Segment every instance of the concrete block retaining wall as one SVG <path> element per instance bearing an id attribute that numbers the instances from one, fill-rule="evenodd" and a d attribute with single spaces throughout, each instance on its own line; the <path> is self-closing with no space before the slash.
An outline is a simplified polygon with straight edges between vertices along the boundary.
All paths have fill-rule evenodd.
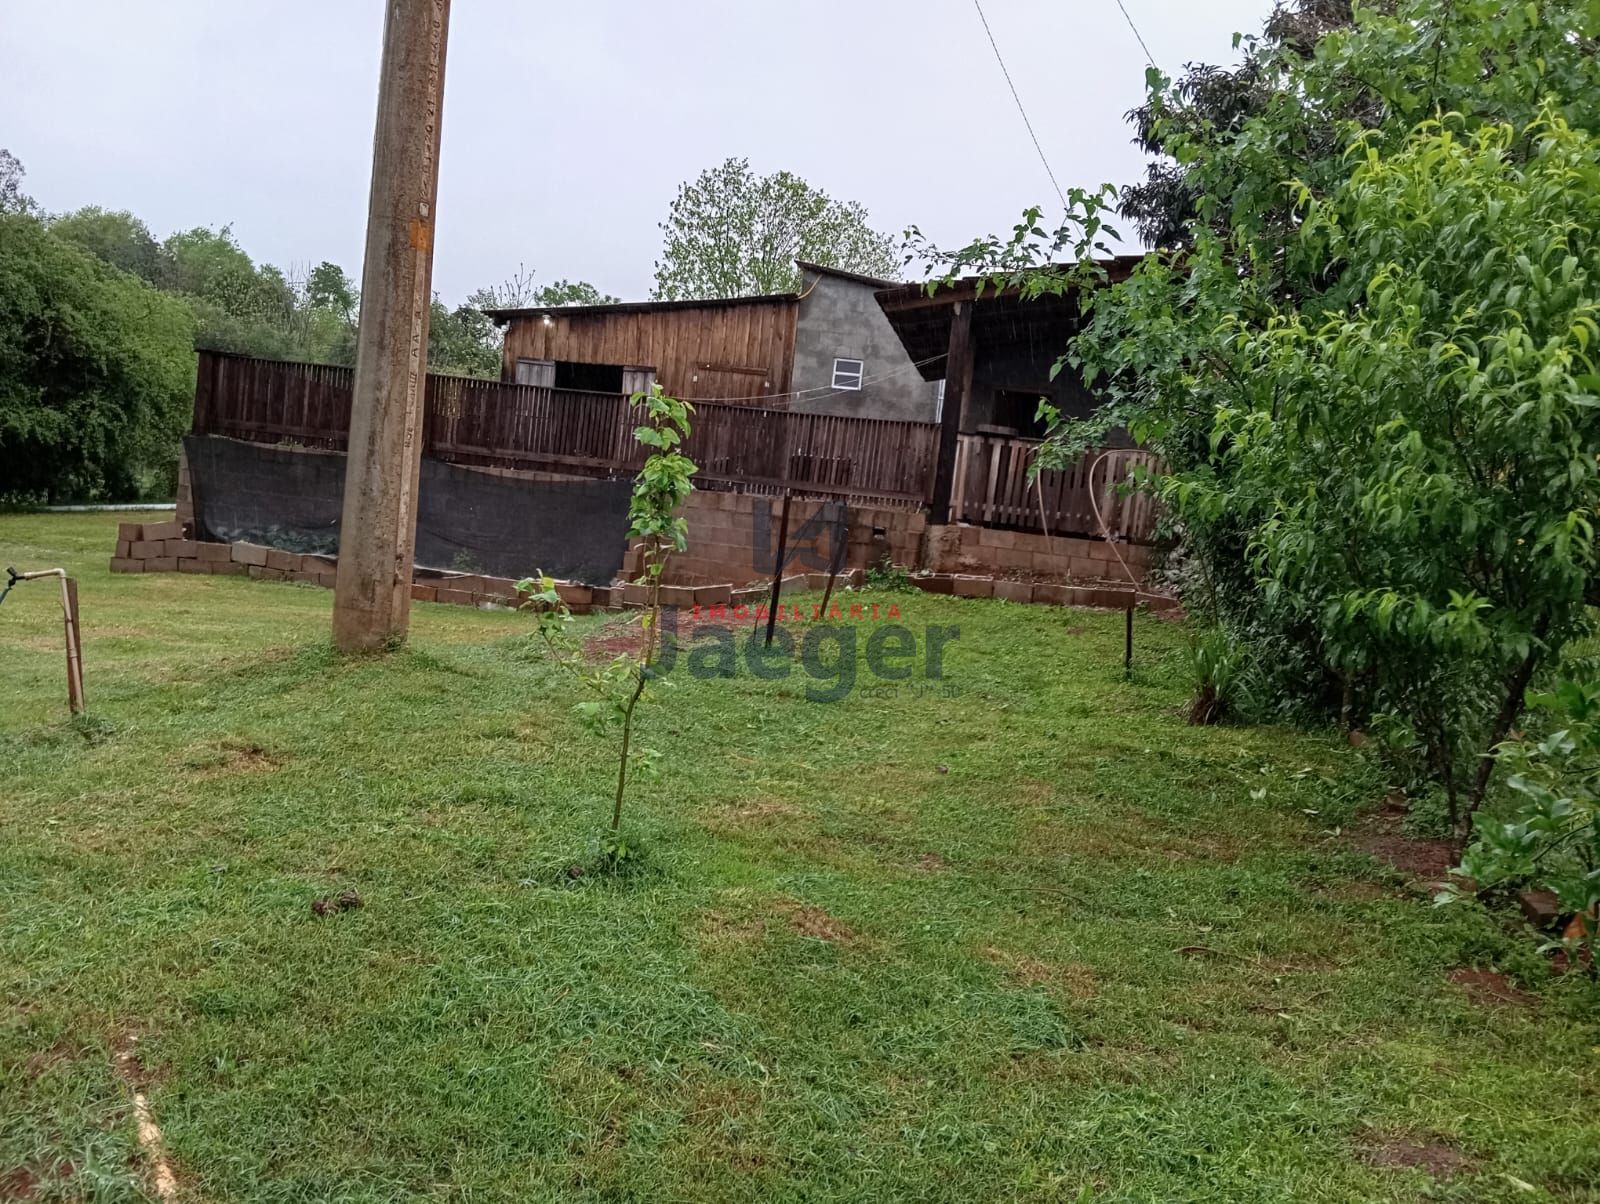
<path id="1" fill-rule="evenodd" d="M 1150 547 L 961 525 L 931 526 L 920 511 L 853 506 L 849 511 L 846 564 L 839 587 L 861 587 L 866 569 L 887 561 L 905 570 L 921 570 L 911 581 L 925 591 L 963 597 L 996 598 L 1016 603 L 1125 608 L 1137 602 L 1158 611 L 1177 607 L 1177 601 L 1136 591 L 1128 573 L 1142 581 L 1152 561 Z M 697 490 L 686 505 L 689 549 L 668 559 L 662 601 L 680 607 L 762 602 L 769 595 L 771 566 L 777 548 L 781 498 Z M 194 540 L 187 465 L 180 466 L 179 517 L 159 524 L 122 523 L 111 567 L 116 572 L 181 572 L 303 582 L 333 588 L 336 564 L 333 557 L 289 552 L 246 543 L 210 543 Z M 414 600 L 469 605 L 517 605 L 515 580 L 478 575 L 419 573 L 411 589 Z M 636 546 L 628 551 L 620 578 L 604 588 L 562 583 L 558 590 L 576 613 L 644 604 L 645 586 L 628 584 L 642 569 L 642 552 Z M 827 574 L 795 561 L 784 583 L 784 593 L 823 589 Z M 820 507 L 814 500 L 791 504 L 790 542 Z M 829 550 L 826 535 L 810 551 L 814 560 Z"/>

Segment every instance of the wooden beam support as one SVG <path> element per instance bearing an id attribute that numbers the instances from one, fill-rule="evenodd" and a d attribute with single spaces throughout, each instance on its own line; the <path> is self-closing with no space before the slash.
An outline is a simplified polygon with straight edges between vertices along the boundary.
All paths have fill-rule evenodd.
<path id="1" fill-rule="evenodd" d="M 972 358 L 971 338 L 972 302 L 959 300 L 952 307 L 952 317 L 946 364 L 945 388 L 929 521 L 936 526 L 949 523 L 958 441 L 970 385 Z"/>

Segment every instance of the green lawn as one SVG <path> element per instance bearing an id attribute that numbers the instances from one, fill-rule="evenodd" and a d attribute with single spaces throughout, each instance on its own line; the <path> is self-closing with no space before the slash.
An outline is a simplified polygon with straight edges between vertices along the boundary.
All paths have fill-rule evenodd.
<path id="1" fill-rule="evenodd" d="M 1440 909 L 1336 833 L 1381 785 L 1342 743 L 1289 731 L 1185 726 L 1181 627 L 1142 619 L 1134 682 L 1121 677 L 1122 616 L 894 593 L 909 625 L 957 624 L 940 690 L 806 702 L 806 679 L 677 680 L 643 711 L 641 743 L 667 753 L 659 781 L 639 783 L 629 824 L 649 848 L 648 868 L 631 878 L 566 877 L 603 821 L 613 754 L 572 716 L 576 688 L 530 647 L 526 616 L 420 605 L 409 649 L 382 661 L 341 661 L 328 650 L 329 592 L 230 578 L 109 575 L 115 516 L 0 517 L 0 564 L 70 567 L 80 577 L 91 720 L 67 725 L 55 593 L 43 582 L 18 587 L 0 611 L 0 1198 L 136 1200 L 146 1184 L 120 1053 L 134 1048 L 183 1193 L 209 1201 L 840 1200 L 1291 1201 L 1600 1199 L 1599 1006 L 1584 982 L 1549 978 L 1525 943 L 1471 912 Z M 1446 976 L 1460 964 L 1509 969 L 1531 996 L 1518 1006 L 1476 1003 Z M 355 889 L 364 907 L 318 917 L 312 899 Z"/>

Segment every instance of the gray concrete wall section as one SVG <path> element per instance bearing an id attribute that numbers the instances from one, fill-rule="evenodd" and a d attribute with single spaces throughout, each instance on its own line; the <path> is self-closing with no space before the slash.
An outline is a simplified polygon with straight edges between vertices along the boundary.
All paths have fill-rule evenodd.
<path id="1" fill-rule="evenodd" d="M 805 271 L 795 339 L 792 390 L 817 390 L 792 402 L 793 410 L 863 417 L 934 422 L 938 385 L 922 379 L 877 303 L 874 286 L 837 276 Z M 863 364 L 863 388 L 830 396 L 835 358 L 859 359 Z"/>

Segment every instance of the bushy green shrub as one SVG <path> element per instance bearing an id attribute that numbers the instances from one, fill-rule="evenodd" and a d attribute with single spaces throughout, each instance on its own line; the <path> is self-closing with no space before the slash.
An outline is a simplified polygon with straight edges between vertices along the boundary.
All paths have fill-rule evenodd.
<path id="1" fill-rule="evenodd" d="M 43 501 L 128 500 L 169 486 L 174 476 L 179 436 L 187 426 L 194 386 L 193 316 L 185 304 L 54 234 L 31 216 L 0 216 L 0 497 L 27 497 Z"/>
<path id="2" fill-rule="evenodd" d="M 1464 855 L 1460 869 L 1482 893 L 1524 886 L 1553 891 L 1563 911 L 1579 918 L 1567 943 L 1592 966 L 1600 905 L 1600 727 L 1600 681 L 1562 680 L 1552 693 L 1534 696 L 1535 709 L 1553 729 L 1506 745 L 1501 755 L 1509 770 L 1510 805 L 1477 815 L 1474 840 Z"/>

